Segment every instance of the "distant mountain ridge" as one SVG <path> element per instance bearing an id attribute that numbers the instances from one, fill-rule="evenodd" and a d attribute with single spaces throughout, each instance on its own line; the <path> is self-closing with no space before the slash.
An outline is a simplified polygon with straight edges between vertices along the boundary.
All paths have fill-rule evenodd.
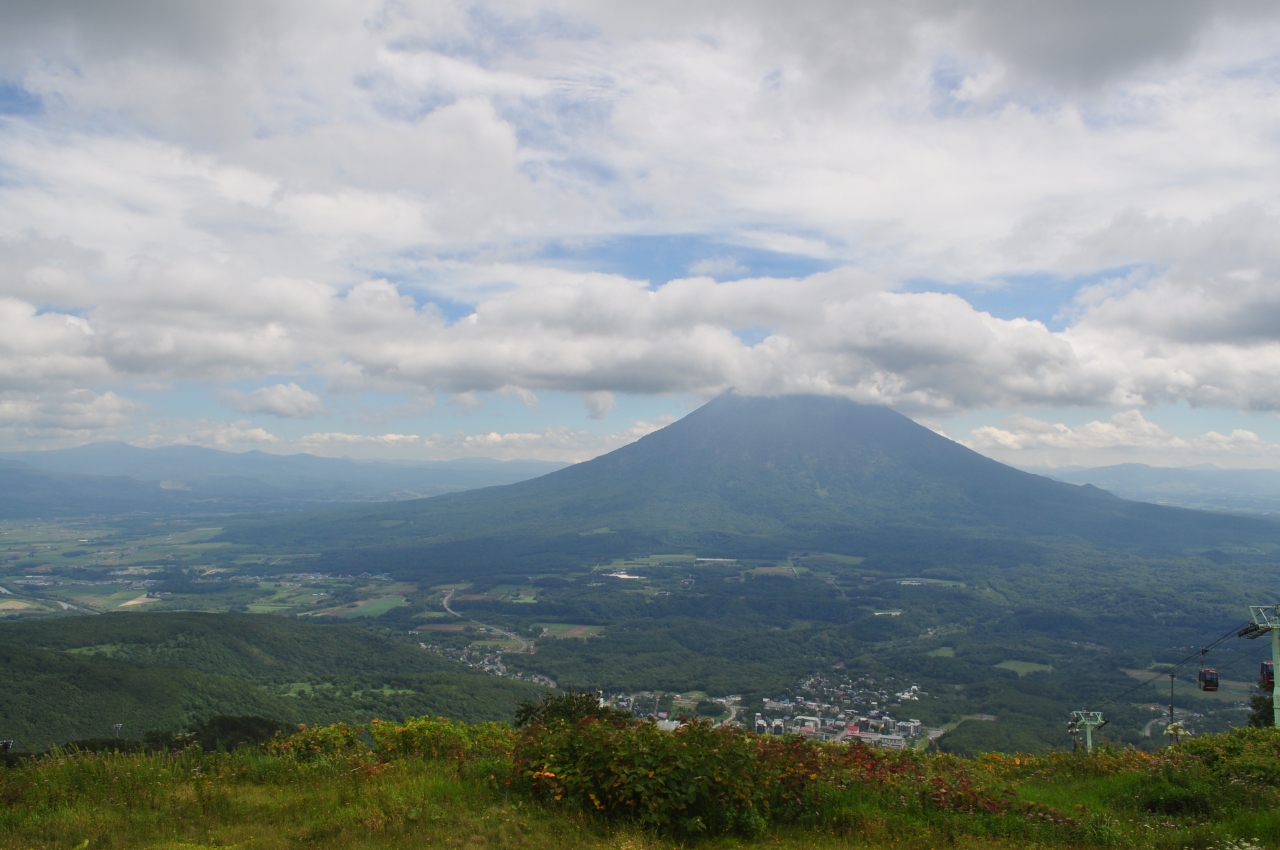
<path id="1" fill-rule="evenodd" d="M 982 541 L 1068 538 L 1106 546 L 1171 547 L 1214 544 L 1223 536 L 1277 537 L 1280 525 L 1125 501 L 1092 486 L 1078 486 L 1019 471 L 978 454 L 887 408 L 820 396 L 748 397 L 727 393 L 675 423 L 611 453 L 541 477 L 511 485 L 266 524 L 243 523 L 230 530 L 228 539 L 263 541 L 276 534 L 296 545 L 336 548 L 415 547 L 416 559 L 443 557 L 489 569 L 502 560 L 533 564 L 553 561 L 552 552 L 587 560 L 637 550 L 714 552 L 732 557 L 768 552 L 774 557 L 802 548 L 857 554 L 875 550 L 908 550 Z"/>
<path id="2" fill-rule="evenodd" d="M 1126 499 L 1205 510 L 1227 511 L 1270 516 L 1280 516 L 1280 471 L 1271 469 L 1223 469 L 1208 465 L 1189 467 L 1154 467 L 1144 464 L 1130 463 L 1102 467 L 1070 470 L 1036 469 L 1030 471 L 1070 483 L 1091 484 Z"/>
<path id="3" fill-rule="evenodd" d="M 319 503 L 379 501 L 421 497 L 518 481 L 564 467 L 563 463 L 475 459 L 435 462 L 391 462 L 328 458 L 308 454 L 276 455 L 255 451 L 236 453 L 194 446 L 141 448 L 122 443 L 96 443 L 69 449 L 0 453 L 0 517 L 47 517 L 142 511 L 165 512 L 192 510 L 234 511 L 297 507 Z"/>

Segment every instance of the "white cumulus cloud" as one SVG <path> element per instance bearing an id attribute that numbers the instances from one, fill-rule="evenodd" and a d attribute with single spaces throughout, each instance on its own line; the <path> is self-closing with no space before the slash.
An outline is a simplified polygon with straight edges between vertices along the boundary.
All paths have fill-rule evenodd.
<path id="1" fill-rule="evenodd" d="M 1232 466 L 1255 466 L 1280 462 L 1280 444 L 1268 443 L 1248 429 L 1235 429 L 1226 434 L 1210 431 L 1185 439 L 1148 420 L 1138 409 L 1120 412 L 1105 420 L 1094 420 L 1078 426 L 1050 422 L 1019 414 L 1008 416 L 1002 426 L 982 426 L 974 429 L 966 442 L 978 451 L 1014 464 L 1060 466 L 1075 465 L 1096 466 L 1120 462 L 1155 461 L 1172 456 L 1177 457 L 1186 465 L 1199 462 L 1217 462 Z"/>
<path id="2" fill-rule="evenodd" d="M 264 413 L 283 418 L 313 418 L 325 412 L 323 401 L 318 395 L 303 388 L 293 382 L 257 388 L 248 393 L 237 391 L 223 391 L 222 398 L 234 410 L 244 413 Z"/>
<path id="3" fill-rule="evenodd" d="M 599 419 L 633 395 L 702 398 L 731 386 L 748 393 L 820 392 L 891 404 L 916 415 L 1071 406 L 1145 411 L 1172 404 L 1256 412 L 1280 408 L 1279 89 L 1273 73 L 1280 20 L 1275 4 L 1238 0 L 1030 3 L 865 0 L 588 2 L 555 0 L 494 4 L 465 0 L 176 4 L 142 0 L 109 9 L 76 0 L 18 1 L 0 7 L 0 75 L 7 92 L 0 128 L 0 401 L 7 440 L 121 434 L 150 416 L 158 433 L 187 427 L 131 398 L 166 387 L 198 387 L 242 413 L 306 420 L 359 404 L 430 407 L 437 394 L 479 417 L 488 393 L 521 399 L 525 421 L 497 431 L 493 451 L 573 451 L 605 443 L 531 423 L 551 393 L 573 394 Z M 190 438 L 228 445 L 296 440 L 234 423 L 206 423 Z M 431 422 L 392 423 L 375 410 L 360 414 L 390 434 L 434 434 Z M 1119 439 L 1114 445 L 1186 454 L 1202 444 Z M 996 428 L 1026 441 L 1034 428 Z M 999 297 L 1017 284 L 1029 298 Z"/>

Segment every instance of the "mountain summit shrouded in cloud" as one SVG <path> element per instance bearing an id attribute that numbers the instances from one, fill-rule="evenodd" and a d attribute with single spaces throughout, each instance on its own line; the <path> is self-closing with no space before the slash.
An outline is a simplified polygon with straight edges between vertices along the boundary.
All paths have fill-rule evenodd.
<path id="1" fill-rule="evenodd" d="M 1110 552 L 1181 553 L 1234 545 L 1271 545 L 1277 526 L 1264 520 L 1125 501 L 1094 486 L 1078 486 L 1013 469 L 954 443 L 886 408 L 822 396 L 747 397 L 727 392 L 675 423 L 613 452 L 527 481 L 433 497 L 283 517 L 245 518 L 230 522 L 222 540 L 249 545 L 282 545 L 319 553 L 326 570 L 344 570 L 376 560 L 400 579 L 437 583 L 465 576 L 568 570 L 570 565 L 600 565 L 637 551 L 682 552 L 733 559 L 785 559 L 807 550 L 883 557 L 909 569 L 944 568 L 963 562 L 1042 565 L 1048 548 L 1063 546 Z M 1084 564 L 1095 556 L 1076 553 Z"/>
<path id="2" fill-rule="evenodd" d="M 640 437 L 729 386 L 745 394 L 819 393 L 890 405 L 1004 461 L 1056 465 L 1143 462 L 1280 466 L 1280 284 L 1275 57 L 1280 25 L 1274 4 L 1239 2 L 1022 3 L 518 3 L 101 3 L 5 3 L 0 27 L 0 449 L 44 448 L 103 440 L 426 458 L 474 455 L 582 460 Z"/>

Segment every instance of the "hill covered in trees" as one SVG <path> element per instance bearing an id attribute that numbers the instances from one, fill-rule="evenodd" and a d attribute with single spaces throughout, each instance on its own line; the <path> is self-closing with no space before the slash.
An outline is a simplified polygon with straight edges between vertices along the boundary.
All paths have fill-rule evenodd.
<path id="1" fill-rule="evenodd" d="M 542 690 L 532 685 L 480 675 L 406 641 L 393 640 L 356 626 L 325 626 L 282 617 L 227 614 L 157 613 L 60 618 L 44 621 L 0 623 L 0 734 L 21 749 L 36 749 L 79 738 L 127 737 L 137 740 L 150 730 L 173 731 L 216 715 L 262 715 L 283 721 L 316 723 L 400 718 L 427 713 L 481 721 L 508 719 L 519 700 L 539 696 Z"/>

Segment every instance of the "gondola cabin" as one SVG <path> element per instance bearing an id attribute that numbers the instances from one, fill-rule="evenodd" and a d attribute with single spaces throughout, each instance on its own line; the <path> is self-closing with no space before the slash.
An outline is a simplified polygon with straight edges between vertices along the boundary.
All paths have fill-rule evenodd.
<path id="1" fill-rule="evenodd" d="M 1216 692 L 1219 688 L 1219 677 L 1216 669 L 1206 668 L 1200 670 L 1198 678 L 1198 685 L 1200 690 L 1210 692 Z"/>
<path id="2" fill-rule="evenodd" d="M 1273 689 L 1275 684 L 1274 661 L 1265 661 L 1261 664 L 1259 685 L 1266 689 Z"/>

